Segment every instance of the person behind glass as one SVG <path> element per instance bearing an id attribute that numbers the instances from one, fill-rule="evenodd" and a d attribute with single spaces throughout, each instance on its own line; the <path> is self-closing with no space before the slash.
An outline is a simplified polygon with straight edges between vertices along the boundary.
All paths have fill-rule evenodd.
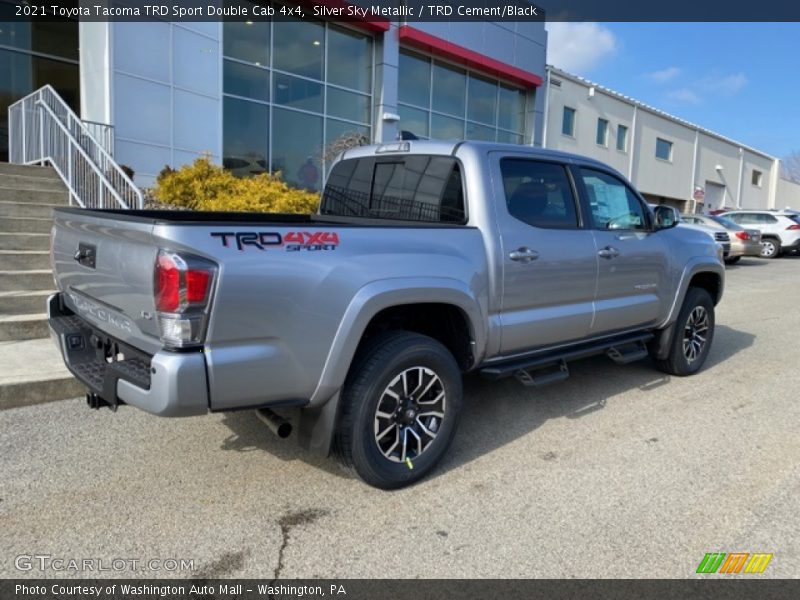
<path id="1" fill-rule="evenodd" d="M 299 182 L 304 188 L 311 189 L 317 189 L 317 185 L 319 178 L 319 172 L 317 168 L 314 164 L 311 156 L 308 156 L 305 163 L 299 168 L 297 175 Z"/>

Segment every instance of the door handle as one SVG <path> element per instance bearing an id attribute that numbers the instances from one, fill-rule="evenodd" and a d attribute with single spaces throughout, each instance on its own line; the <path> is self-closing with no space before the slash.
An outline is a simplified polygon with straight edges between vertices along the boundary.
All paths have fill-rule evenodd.
<path id="1" fill-rule="evenodd" d="M 515 261 L 525 263 L 529 263 L 539 258 L 539 253 L 526 247 L 521 247 L 509 253 L 509 258 Z"/>
<path id="2" fill-rule="evenodd" d="M 608 246 L 598 251 L 598 255 L 604 258 L 609 259 L 615 258 L 619 255 L 619 251 L 615 248 L 611 246 Z"/>

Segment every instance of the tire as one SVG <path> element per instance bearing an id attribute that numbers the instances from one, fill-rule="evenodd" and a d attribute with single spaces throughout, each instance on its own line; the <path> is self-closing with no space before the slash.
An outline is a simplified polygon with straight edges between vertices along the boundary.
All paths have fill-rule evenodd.
<path id="1" fill-rule="evenodd" d="M 427 336 L 403 331 L 392 331 L 379 334 L 367 342 L 359 352 L 349 372 L 341 398 L 340 415 L 334 440 L 334 454 L 346 469 L 353 471 L 367 484 L 382 489 L 395 489 L 409 485 L 421 479 L 433 469 L 448 449 L 455 433 L 462 403 L 462 383 L 460 370 L 453 356 L 441 343 Z"/>
<path id="2" fill-rule="evenodd" d="M 708 355 L 713 340 L 715 324 L 714 303 L 709 293 L 702 288 L 692 287 L 688 290 L 677 320 L 667 359 L 661 360 L 656 360 L 657 367 L 662 371 L 672 375 L 681 376 L 687 376 L 698 372 L 703 365 Z M 705 326 L 702 318 L 705 314 Z"/>
<path id="3" fill-rule="evenodd" d="M 763 258 L 772 259 L 779 257 L 781 253 L 781 242 L 774 238 L 762 238 L 761 245 L 762 243 L 762 248 L 760 256 Z"/>
<path id="4" fill-rule="evenodd" d="M 733 265 L 739 262 L 741 258 L 741 256 L 737 256 L 725 259 L 725 264 L 729 265 Z"/>

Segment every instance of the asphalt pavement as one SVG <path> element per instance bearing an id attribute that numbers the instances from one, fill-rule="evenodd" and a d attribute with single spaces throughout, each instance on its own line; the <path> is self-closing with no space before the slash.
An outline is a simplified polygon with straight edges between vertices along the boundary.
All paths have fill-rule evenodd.
<path id="1" fill-rule="evenodd" d="M 373 489 L 341 472 L 333 461 L 317 458 L 272 435 L 250 411 L 184 419 L 161 419 L 133 409 L 92 411 L 79 399 L 0 411 L 0 577 L 327 577 L 466 577 L 692 577 L 706 552 L 768 552 L 775 556 L 761 577 L 800 577 L 800 324 L 800 257 L 774 260 L 747 259 L 728 269 L 726 294 L 717 311 L 717 334 L 705 369 L 693 378 L 675 378 L 659 373 L 648 360 L 622 367 L 603 357 L 572 363 L 570 380 L 542 389 L 527 389 L 513 380 L 494 383 L 470 375 L 465 381 L 465 409 L 453 447 L 435 474 L 413 487 L 392 493 Z M 95 571 L 77 569 L 69 560 L 89 560 Z M 192 569 L 177 569 L 170 559 L 190 561 Z"/>

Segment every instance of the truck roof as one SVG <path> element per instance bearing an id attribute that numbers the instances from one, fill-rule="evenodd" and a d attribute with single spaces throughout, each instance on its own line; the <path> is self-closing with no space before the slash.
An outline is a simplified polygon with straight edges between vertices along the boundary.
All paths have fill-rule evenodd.
<path id="1" fill-rule="evenodd" d="M 553 159 L 590 166 L 597 166 L 607 169 L 611 168 L 602 162 L 585 156 L 527 145 L 481 141 L 435 140 L 404 140 L 379 144 L 374 144 L 348 149 L 340 156 L 339 160 L 379 155 L 402 155 L 415 154 L 438 155 L 452 155 L 466 151 L 470 151 L 483 154 L 495 151 L 519 153 L 527 154 L 536 158 Z"/>

